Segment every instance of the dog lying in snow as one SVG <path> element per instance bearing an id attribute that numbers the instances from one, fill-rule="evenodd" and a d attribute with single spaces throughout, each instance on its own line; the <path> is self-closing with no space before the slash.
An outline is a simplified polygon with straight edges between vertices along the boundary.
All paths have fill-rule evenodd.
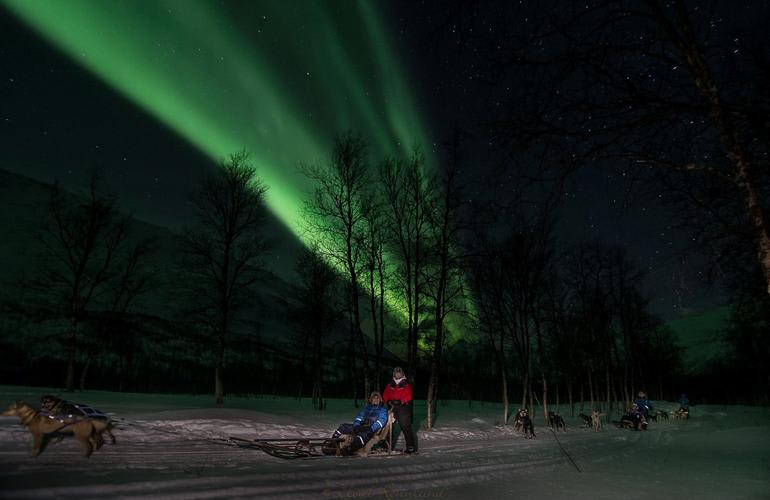
<path id="1" fill-rule="evenodd" d="M 601 417 L 605 415 L 597 410 L 593 410 L 591 414 L 591 425 L 594 431 L 598 433 L 601 428 Z"/>
<path id="2" fill-rule="evenodd" d="M 17 401 L 9 406 L 1 415 L 6 416 L 18 416 L 23 424 L 33 437 L 33 456 L 38 456 L 44 448 L 48 438 L 56 434 L 72 434 L 81 445 L 85 457 L 90 457 L 93 451 L 99 449 L 103 441 L 102 435 L 110 426 L 109 422 L 81 417 L 71 418 L 55 418 L 43 415 L 25 402 Z"/>
<path id="3" fill-rule="evenodd" d="M 525 437 L 530 438 L 535 438 L 534 426 L 532 421 L 528 415 L 528 410 L 525 408 L 520 408 L 517 412 L 515 417 L 514 426 L 514 431 L 519 432 L 523 432 Z"/>

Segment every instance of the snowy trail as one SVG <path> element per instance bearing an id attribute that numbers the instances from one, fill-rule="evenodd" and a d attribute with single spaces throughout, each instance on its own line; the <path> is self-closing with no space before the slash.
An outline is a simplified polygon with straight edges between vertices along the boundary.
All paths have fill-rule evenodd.
<path id="1" fill-rule="evenodd" d="M 328 458 L 284 461 L 255 450 L 235 448 L 215 441 L 225 436 L 253 437 L 326 436 L 326 421 L 311 426 L 236 411 L 224 419 L 221 413 L 162 412 L 127 417 L 116 432 L 118 445 L 106 445 L 89 459 L 81 457 L 79 448 L 72 438 L 53 443 L 37 458 L 30 457 L 31 438 L 16 418 L 0 417 L 0 498 L 154 498 L 183 499 L 244 498 L 399 498 L 420 497 L 449 498 L 537 498 L 590 499 L 647 498 L 770 498 L 770 437 L 766 415 L 737 427 L 728 417 L 717 413 L 692 422 L 656 424 L 647 432 L 633 432 L 606 427 L 599 433 L 575 426 L 556 436 L 581 469 L 579 473 L 562 451 L 550 430 L 538 426 L 536 439 L 523 439 L 509 427 L 501 428 L 486 424 L 451 422 L 438 430 L 419 432 L 420 453 L 415 456 L 390 455 L 367 458 Z M 644 482 L 644 489 L 632 486 Z"/>
<path id="2" fill-rule="evenodd" d="M 516 475 L 531 475 L 571 467 L 549 432 L 542 430 L 540 439 L 528 440 L 513 435 L 495 436 L 491 434 L 479 438 L 458 440 L 450 431 L 438 438 L 423 439 L 424 452 L 412 457 L 397 455 L 341 459 L 331 458 L 291 461 L 281 461 L 255 450 L 244 450 L 213 442 L 224 431 L 244 435 L 244 428 L 253 434 L 253 422 L 222 422 L 198 420 L 177 422 L 137 421 L 118 431 L 118 446 L 107 445 L 90 459 L 81 458 L 76 444 L 70 440 L 51 444 L 46 452 L 36 459 L 28 456 L 24 448 L 29 446 L 29 436 L 19 425 L 0 425 L 3 437 L 11 439 L 14 449 L 0 454 L 0 469 L 3 482 L 15 485 L 10 495 L 19 498 L 66 497 L 103 498 L 106 482 L 113 498 L 142 498 L 150 497 L 177 498 L 305 498 L 390 495 L 417 489 L 448 490 L 456 486 L 506 479 Z M 585 432 L 576 432 L 570 441 L 571 453 L 582 454 L 596 451 L 594 440 Z M 616 458 L 631 452 L 620 450 Z M 304 429 L 304 436 L 316 432 Z"/>

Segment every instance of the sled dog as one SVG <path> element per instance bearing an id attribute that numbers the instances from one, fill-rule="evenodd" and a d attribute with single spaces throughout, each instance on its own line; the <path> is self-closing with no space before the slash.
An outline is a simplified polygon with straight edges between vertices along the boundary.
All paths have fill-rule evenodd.
<path id="1" fill-rule="evenodd" d="M 563 417 L 556 413 L 549 411 L 548 414 L 548 421 L 550 427 L 558 430 L 566 430 L 566 426 Z"/>
<path id="2" fill-rule="evenodd" d="M 23 424 L 33 437 L 33 456 L 38 456 L 43 450 L 48 439 L 55 433 L 73 435 L 81 445 L 85 457 L 89 457 L 95 449 L 98 449 L 102 440 L 101 434 L 110 426 L 109 422 L 88 419 L 83 417 L 77 418 L 56 418 L 45 416 L 25 402 L 17 401 L 9 406 L 1 415 L 6 416 L 18 416 Z"/>
<path id="3" fill-rule="evenodd" d="M 52 395 L 45 395 L 41 397 L 41 413 L 46 413 L 50 416 L 57 418 L 87 418 L 93 421 L 102 421 L 108 424 L 102 432 L 108 436 L 112 445 L 116 444 L 116 440 L 111 431 L 113 424 L 107 415 L 86 405 L 81 405 L 73 403 Z M 97 450 L 104 442 L 99 440 Z"/>
<path id="4" fill-rule="evenodd" d="M 517 412 L 515 419 L 514 427 L 514 431 L 522 431 L 525 437 L 530 438 L 535 438 L 534 426 L 532 421 L 528 415 L 528 410 L 525 408 L 520 408 Z"/>
<path id="5" fill-rule="evenodd" d="M 593 410 L 591 414 L 591 425 L 594 431 L 598 433 L 602 426 L 601 423 L 601 417 L 605 415 L 597 410 Z"/>

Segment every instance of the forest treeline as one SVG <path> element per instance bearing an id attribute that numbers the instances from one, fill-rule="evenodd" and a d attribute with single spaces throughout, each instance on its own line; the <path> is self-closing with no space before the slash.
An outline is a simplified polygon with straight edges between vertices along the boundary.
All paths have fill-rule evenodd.
<path id="1" fill-rule="evenodd" d="M 69 388 L 212 392 L 218 403 L 229 393 L 266 393 L 310 397 L 319 411 L 328 397 L 347 397 L 356 402 L 383 385 L 394 362 L 403 365 L 419 396 L 428 402 L 427 426 L 433 426 L 442 399 L 502 400 L 506 421 L 510 407 L 590 401 L 591 406 L 622 407 L 641 389 L 655 399 L 672 399 L 686 391 L 694 401 L 769 402 L 770 244 L 766 214 L 770 190 L 768 161 L 768 57 L 754 38 L 716 29 L 710 12 L 679 1 L 663 4 L 653 0 L 635 5 L 609 1 L 586 9 L 569 1 L 530 22 L 530 30 L 511 32 L 506 21 L 523 7 L 511 4 L 494 17 L 500 26 L 479 31 L 472 10 L 447 11 L 452 36 L 462 37 L 457 50 L 469 50 L 490 90 L 489 107 L 482 107 L 484 144 L 495 150 L 484 156 L 471 134 L 455 133 L 427 158 L 419 144 L 409 153 L 373 158 L 364 131 L 340 133 L 325 161 L 297 166 L 311 188 L 301 218 L 303 249 L 296 258 L 296 280 L 268 305 L 263 298 L 276 281 L 266 261 L 272 246 L 266 227 L 268 187 L 258 178 L 246 152 L 232 153 L 189 195 L 197 220 L 169 243 L 146 238 L 102 189 L 96 173 L 86 193 L 73 198 L 52 187 L 43 228 L 36 231 L 28 250 L 32 264 L 3 288 L 2 381 L 47 384 Z M 731 316 L 721 335 L 729 349 L 702 370 L 691 371 L 675 338 L 649 306 L 655 287 L 621 247 L 596 240 L 575 243 L 562 235 L 563 198 L 574 173 L 589 168 L 623 169 L 637 193 L 674 208 L 672 228 L 691 237 L 691 253 L 708 257 L 709 267 L 703 271 L 729 294 Z M 293 333 L 277 342 L 269 329 L 278 322 Z M 491 176 L 472 178 L 489 161 Z"/>
<path id="2" fill-rule="evenodd" d="M 769 375 L 760 353 L 766 348 L 767 303 L 759 274 L 735 291 L 732 317 L 723 337 L 733 349 L 704 373 L 690 373 L 684 365 L 682 348 L 663 323 L 649 312 L 649 298 L 643 294 L 644 275 L 621 248 L 600 241 L 562 242 L 557 231 L 559 204 L 547 202 L 534 206 L 519 199 L 469 200 L 459 135 L 440 152 L 441 164 L 429 165 L 419 147 L 405 158 L 391 157 L 372 163 L 363 137 L 350 132 L 338 136 L 327 162 L 299 166 L 314 187 L 302 214 L 305 245 L 296 257 L 296 281 L 282 290 L 283 307 L 271 313 L 293 333 L 276 343 L 260 295 L 279 282 L 266 265 L 272 249 L 266 230 L 268 188 L 259 180 L 246 152 L 233 154 L 201 181 L 190 197 L 197 221 L 167 242 L 136 229 L 136 221 L 118 210 L 118 199 L 103 192 L 98 171 L 91 174 L 88 191 L 75 196 L 51 186 L 43 224 L 31 234 L 30 267 L 19 272 L 3 298 L 3 382 L 57 386 L 69 390 L 92 388 L 115 390 L 211 393 L 222 403 L 226 394 L 278 394 L 312 398 L 316 408 L 323 409 L 327 397 L 347 397 L 356 402 L 385 383 L 392 364 L 403 364 L 421 398 L 428 399 L 428 422 L 433 426 L 442 399 L 503 401 L 506 421 L 510 408 L 544 402 L 552 406 L 588 400 L 592 406 L 623 407 L 641 387 L 655 398 L 671 399 L 684 390 L 703 400 L 764 402 L 766 397 L 753 381 Z"/>

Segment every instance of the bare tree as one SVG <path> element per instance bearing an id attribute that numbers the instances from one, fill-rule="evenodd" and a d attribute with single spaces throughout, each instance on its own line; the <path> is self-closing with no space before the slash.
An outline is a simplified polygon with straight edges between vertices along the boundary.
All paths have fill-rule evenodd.
<path id="1" fill-rule="evenodd" d="M 115 337 L 131 335 L 125 326 L 124 318 L 135 301 L 152 288 L 158 286 L 158 281 L 155 277 L 156 270 L 147 266 L 147 259 L 155 250 L 156 246 L 154 238 L 144 238 L 119 255 L 114 266 L 114 278 L 110 281 L 106 295 L 107 306 L 96 323 L 96 338 L 84 345 L 84 354 L 85 362 L 81 372 L 79 387 L 84 390 L 89 367 L 106 346 L 132 346 L 137 343 Z M 121 378 L 121 385 L 132 354 L 122 349 L 115 349 L 116 352 L 110 353 L 120 357 L 117 369 Z"/>
<path id="2" fill-rule="evenodd" d="M 379 169 L 380 184 L 382 185 L 384 202 L 388 208 L 386 222 L 388 248 L 398 264 L 394 277 L 396 286 L 404 300 L 407 316 L 407 337 L 406 341 L 407 369 L 412 385 L 416 385 L 418 358 L 418 342 L 420 335 L 420 317 L 423 295 L 423 268 L 425 261 L 425 253 L 424 249 L 428 225 L 428 202 L 424 156 L 419 148 L 415 148 L 409 160 L 388 159 L 380 164 Z"/>
<path id="3" fill-rule="evenodd" d="M 426 294 L 429 298 L 434 330 L 433 332 L 430 371 L 427 392 L 427 428 L 432 429 L 435 421 L 439 382 L 439 374 L 446 335 L 446 320 L 449 314 L 459 312 L 458 304 L 463 294 L 463 270 L 459 253 L 460 245 L 460 196 L 458 176 L 460 167 L 459 135 L 456 135 L 449 152 L 449 159 L 433 182 L 431 205 L 429 212 L 431 251 L 430 264 L 426 266 L 425 281 Z"/>
<path id="4" fill-rule="evenodd" d="M 116 271 L 116 257 L 126 243 L 132 218 L 120 214 L 113 199 L 100 193 L 100 180 L 98 171 L 93 171 L 90 177 L 88 194 L 85 199 L 68 196 L 57 186 L 53 188 L 47 209 L 50 220 L 36 237 L 42 248 L 38 271 L 33 279 L 27 282 L 27 286 L 40 297 L 47 301 L 54 310 L 62 313 L 69 322 L 64 335 L 67 363 L 65 390 L 73 390 L 75 379 L 75 365 L 78 351 L 77 340 L 79 328 L 88 311 L 107 291 Z"/>
<path id="5" fill-rule="evenodd" d="M 459 15 L 467 21 L 450 24 L 465 27 L 460 39 L 486 62 L 485 81 L 491 83 L 495 113 L 483 120 L 514 148 L 516 155 L 542 152 L 549 157 L 547 173 L 570 173 L 581 167 L 601 163 L 626 172 L 633 181 L 644 180 L 672 195 L 658 200 L 672 199 L 689 209 L 676 211 L 696 238 L 692 250 L 714 254 L 717 261 L 737 243 L 750 249 L 765 278 L 766 292 L 770 294 L 770 233 L 768 219 L 768 129 L 766 117 L 770 110 L 768 58 L 762 36 L 766 19 L 738 19 L 725 12 L 727 4 L 652 0 L 641 2 L 603 1 L 587 5 L 557 0 L 536 12 L 516 2 L 496 10 L 494 17 L 471 12 Z M 494 19 L 494 26 L 473 30 L 473 23 L 478 19 Z M 527 23 L 513 21 L 526 17 Z"/>
<path id="6" fill-rule="evenodd" d="M 366 275 L 368 279 L 368 292 L 370 300 L 370 306 L 373 340 L 375 350 L 374 377 L 373 381 L 376 387 L 381 387 L 381 372 L 386 328 L 385 319 L 385 296 L 386 290 L 385 233 L 382 222 L 382 206 L 374 201 L 376 197 L 373 192 L 366 210 L 364 244 L 366 251 Z"/>
<path id="7" fill-rule="evenodd" d="M 312 360 L 311 367 L 313 384 L 312 391 L 312 399 L 314 408 L 318 410 L 324 410 L 326 406 L 323 389 L 324 347 L 324 337 L 338 319 L 336 303 L 336 286 L 338 277 L 314 246 L 307 249 L 303 249 L 297 262 L 296 271 L 300 278 L 298 289 L 299 308 L 297 317 L 300 325 L 312 348 Z"/>
<path id="8" fill-rule="evenodd" d="M 224 403 L 223 373 L 226 363 L 225 355 L 228 337 L 240 319 L 239 315 L 254 296 L 254 287 L 261 277 L 261 258 L 270 246 L 263 233 L 267 213 L 264 201 L 267 188 L 256 175 L 246 151 L 231 155 L 221 163 L 220 167 L 202 180 L 198 189 L 190 198 L 197 215 L 197 225 L 185 230 L 182 240 L 182 251 L 184 255 L 182 283 L 195 316 L 214 337 L 214 394 L 218 405 Z"/>
<path id="9" fill-rule="evenodd" d="M 499 377 L 501 400 L 503 406 L 502 425 L 507 425 L 509 414 L 508 365 L 506 354 L 506 341 L 505 328 L 502 323 L 503 275 L 501 254 L 489 235 L 484 232 L 479 232 L 475 235 L 472 252 L 473 258 L 469 259 L 472 290 L 477 318 L 482 330 L 486 332 L 490 350 L 493 352 Z"/>
<path id="10" fill-rule="evenodd" d="M 365 260 L 366 251 L 363 244 L 365 231 L 365 199 L 368 179 L 367 174 L 366 143 L 362 137 L 349 132 L 336 139 L 331 160 L 328 164 L 300 166 L 301 172 L 315 184 L 312 198 L 306 205 L 304 218 L 306 227 L 323 255 L 344 271 L 348 285 L 351 331 L 351 342 L 358 345 L 363 364 L 364 384 L 364 393 L 369 394 L 371 382 L 369 356 L 363 331 L 361 327 L 360 294 L 360 277 Z"/>

